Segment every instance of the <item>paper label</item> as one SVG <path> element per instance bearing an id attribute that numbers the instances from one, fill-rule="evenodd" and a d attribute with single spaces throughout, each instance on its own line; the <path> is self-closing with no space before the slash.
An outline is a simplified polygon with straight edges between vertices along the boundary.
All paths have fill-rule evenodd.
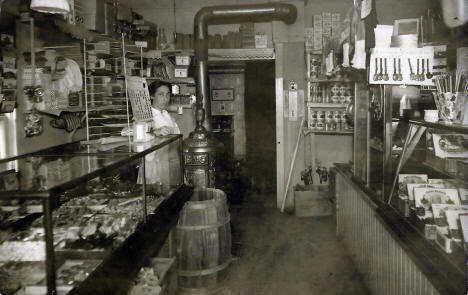
<path id="1" fill-rule="evenodd" d="M 288 116 L 290 121 L 296 121 L 297 119 L 297 103 L 298 95 L 297 91 L 289 91 L 289 96 L 288 94 L 289 100 L 289 109 Z"/>

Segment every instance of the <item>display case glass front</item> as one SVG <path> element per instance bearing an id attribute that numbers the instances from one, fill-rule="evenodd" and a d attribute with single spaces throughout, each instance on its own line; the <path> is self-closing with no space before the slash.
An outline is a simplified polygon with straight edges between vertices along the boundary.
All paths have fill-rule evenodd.
<path id="1" fill-rule="evenodd" d="M 110 146 L 84 145 L 76 143 L 45 150 L 1 163 L 0 209 L 1 215 L 0 228 L 0 294 L 51 294 L 55 291 L 66 293 L 80 284 L 132 235 L 157 211 L 158 206 L 182 185 L 182 168 L 180 158 L 181 135 L 174 135 L 144 143 L 133 143 L 126 141 Z"/>

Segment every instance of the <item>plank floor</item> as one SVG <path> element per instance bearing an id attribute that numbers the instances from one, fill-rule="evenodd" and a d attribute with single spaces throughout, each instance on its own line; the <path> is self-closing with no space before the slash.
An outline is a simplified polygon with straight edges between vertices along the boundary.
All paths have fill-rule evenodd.
<path id="1" fill-rule="evenodd" d="M 335 234 L 335 217 L 297 217 L 287 214 L 281 214 L 273 202 L 267 203 L 265 199 L 274 200 L 274 196 L 258 196 L 252 195 L 245 197 L 243 205 L 231 205 L 232 232 L 234 261 L 230 267 L 230 272 L 225 289 L 219 294 L 226 295 L 316 295 L 365 295 L 369 294 L 345 249 Z"/>

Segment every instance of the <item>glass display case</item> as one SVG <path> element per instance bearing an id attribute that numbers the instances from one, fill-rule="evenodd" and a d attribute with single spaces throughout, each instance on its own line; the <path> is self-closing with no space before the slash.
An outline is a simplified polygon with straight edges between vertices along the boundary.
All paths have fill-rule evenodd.
<path id="1" fill-rule="evenodd" d="M 468 226 L 462 223 L 468 219 L 468 200 L 467 196 L 468 180 L 468 126 L 440 121 L 430 122 L 422 120 L 426 109 L 436 109 L 431 93 L 420 89 L 420 87 L 380 85 L 370 87 L 370 97 L 367 111 L 363 102 L 361 107 L 356 107 L 356 122 L 362 121 L 361 127 L 355 129 L 355 162 L 367 152 L 367 174 L 364 178 L 363 167 L 356 166 L 353 175 L 354 181 L 365 185 L 365 191 L 376 204 L 380 216 L 397 235 L 404 238 L 405 244 L 417 261 L 424 261 L 421 265 L 427 264 L 431 267 L 437 267 L 437 272 L 443 274 L 444 278 L 430 277 L 437 281 L 447 280 L 441 286 L 451 292 L 440 294 L 462 294 L 466 283 L 466 242 Z M 367 151 L 362 151 L 367 135 Z M 365 129 L 366 115 L 368 124 Z"/>
<path id="2" fill-rule="evenodd" d="M 183 203 L 189 195 L 189 189 L 183 185 L 183 175 L 181 159 L 181 135 L 170 135 L 144 143 L 133 143 L 124 137 L 121 142 L 105 145 L 86 145 L 76 142 L 5 160 L 0 161 L 0 265 L 0 293 L 7 294 L 114 294 L 124 283 L 111 284 L 109 279 L 118 280 L 121 275 L 128 282 L 128 277 L 135 274 L 149 256 L 164 239 L 157 234 L 165 235 Z M 138 257 L 134 257 L 133 251 L 138 251 Z M 98 280 L 100 284 L 92 284 L 93 280 Z"/>

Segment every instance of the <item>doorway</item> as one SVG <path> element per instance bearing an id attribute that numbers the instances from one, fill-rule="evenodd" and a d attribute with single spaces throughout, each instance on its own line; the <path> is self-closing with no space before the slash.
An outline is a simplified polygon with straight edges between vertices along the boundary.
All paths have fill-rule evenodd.
<path id="1" fill-rule="evenodd" d="M 262 195 L 266 194 L 270 195 L 276 193 L 276 111 L 275 88 L 275 60 L 269 60 L 267 61 L 250 61 L 246 63 L 245 74 L 245 117 L 246 139 L 246 166 L 250 184 L 252 189 L 258 191 Z"/>

